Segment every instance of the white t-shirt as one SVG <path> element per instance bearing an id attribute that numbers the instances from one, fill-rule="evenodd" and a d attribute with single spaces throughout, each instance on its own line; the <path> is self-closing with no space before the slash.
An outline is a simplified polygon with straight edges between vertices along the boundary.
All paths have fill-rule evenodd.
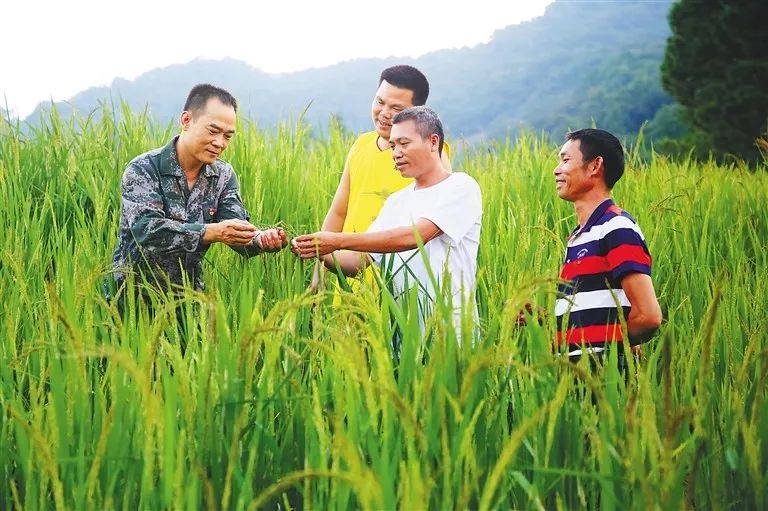
<path id="1" fill-rule="evenodd" d="M 376 232 L 398 227 L 411 226 L 420 218 L 429 219 L 443 232 L 425 244 L 423 255 L 416 249 L 390 254 L 369 254 L 375 262 L 385 273 L 390 265 L 396 296 L 418 284 L 420 302 L 425 300 L 429 310 L 436 295 L 424 261 L 425 255 L 432 272 L 440 287 L 445 272 L 451 275 L 452 301 L 455 317 L 461 311 L 462 303 L 466 304 L 474 295 L 478 251 L 480 236 L 482 212 L 481 192 L 478 183 L 466 173 L 453 173 L 444 180 L 427 188 L 415 189 L 415 183 L 389 196 L 378 215 L 367 231 Z"/>

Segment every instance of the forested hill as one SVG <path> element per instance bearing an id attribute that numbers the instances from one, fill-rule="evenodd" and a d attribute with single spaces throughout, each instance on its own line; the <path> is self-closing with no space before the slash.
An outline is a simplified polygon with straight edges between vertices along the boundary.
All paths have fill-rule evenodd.
<path id="1" fill-rule="evenodd" d="M 244 113 L 263 127 L 298 115 L 310 104 L 306 119 L 325 124 L 333 112 L 352 130 L 370 129 L 369 107 L 381 68 L 396 63 L 409 63 L 422 69 L 430 80 L 432 91 L 429 102 L 441 115 L 451 136 L 472 138 L 501 136 L 525 126 L 560 136 L 566 129 L 595 124 L 620 134 L 634 134 L 643 122 L 652 119 L 661 108 L 663 117 L 669 118 L 671 99 L 660 87 L 659 69 L 669 31 L 667 15 L 671 2 L 579 2 L 555 1 L 541 17 L 497 31 L 489 43 L 461 49 L 433 52 L 417 59 L 362 59 L 294 73 L 268 74 L 237 60 L 199 60 L 149 71 L 132 81 L 117 79 L 109 86 L 88 89 L 56 107 L 66 115 L 73 107 L 85 113 L 97 107 L 100 101 L 113 102 L 123 98 L 136 111 L 148 105 L 153 115 L 165 122 L 178 116 L 187 90 L 197 82 L 210 82 L 230 89 L 239 99 Z M 49 104 L 41 104 L 27 120 L 34 123 Z"/>

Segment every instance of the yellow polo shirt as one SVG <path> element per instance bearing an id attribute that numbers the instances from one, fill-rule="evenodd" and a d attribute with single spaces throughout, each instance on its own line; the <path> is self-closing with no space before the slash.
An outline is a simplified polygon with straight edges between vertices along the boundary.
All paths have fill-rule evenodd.
<path id="1" fill-rule="evenodd" d="M 361 134 L 353 144 L 347 156 L 347 167 L 350 179 L 350 188 L 346 216 L 342 232 L 356 233 L 365 232 L 378 215 L 386 199 L 393 193 L 400 190 L 413 182 L 413 178 L 404 178 L 395 167 L 391 148 L 381 150 L 377 144 L 378 135 L 376 131 Z M 372 286 L 375 282 L 370 267 L 366 272 L 365 278 Z M 450 158 L 450 147 L 446 141 L 443 147 L 446 157 Z M 353 290 L 357 288 L 357 281 L 350 279 L 350 284 Z"/>
<path id="2" fill-rule="evenodd" d="M 365 232 L 378 215 L 386 199 L 393 193 L 405 187 L 413 182 L 413 178 L 403 178 L 395 167 L 390 147 L 382 151 L 377 144 L 378 135 L 374 130 L 363 134 L 355 141 L 349 152 L 347 159 L 347 166 L 350 178 L 350 188 L 346 218 L 341 232 Z M 448 144 L 444 143 L 443 150 L 450 159 L 450 149 Z"/>

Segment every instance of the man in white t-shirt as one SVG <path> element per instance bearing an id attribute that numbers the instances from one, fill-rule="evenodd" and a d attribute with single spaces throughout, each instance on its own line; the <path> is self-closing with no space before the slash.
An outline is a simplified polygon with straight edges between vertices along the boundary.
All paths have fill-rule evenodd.
<path id="1" fill-rule="evenodd" d="M 417 285 L 421 304 L 425 313 L 429 311 L 446 277 L 450 278 L 454 317 L 458 324 L 460 311 L 468 305 L 474 310 L 474 294 L 477 256 L 481 227 L 482 209 L 480 188 L 475 180 L 467 174 L 449 172 L 442 166 L 440 156 L 443 143 L 443 128 L 439 117 L 429 107 L 419 106 L 399 112 L 393 119 L 390 138 L 396 170 L 406 177 L 414 178 L 414 183 L 389 196 L 378 216 L 366 233 L 320 232 L 299 236 L 292 241 L 292 251 L 304 259 L 319 257 L 328 269 L 334 269 L 337 261 L 345 275 L 353 276 L 373 262 L 390 273 L 396 297 Z M 430 273 L 436 281 L 439 289 L 435 290 Z M 423 243 L 423 253 L 417 248 Z"/>

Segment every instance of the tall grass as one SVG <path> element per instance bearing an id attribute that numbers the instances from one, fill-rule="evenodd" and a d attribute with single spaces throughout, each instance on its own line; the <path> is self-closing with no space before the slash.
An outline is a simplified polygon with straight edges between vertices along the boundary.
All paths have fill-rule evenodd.
<path id="1" fill-rule="evenodd" d="M 608 509 L 765 509 L 768 504 L 768 334 L 768 174 L 686 160 L 674 162 L 657 155 L 641 162 L 639 148 L 631 148 L 627 175 L 616 185 L 615 199 L 638 219 L 654 257 L 654 279 L 667 322 L 625 382 L 613 363 L 593 372 L 587 364 L 572 365 L 551 354 L 553 318 L 519 329 L 514 319 L 526 301 L 552 310 L 554 281 L 574 214 L 554 193 L 555 145 L 530 135 L 474 150 L 456 165 L 481 182 L 485 210 L 478 270 L 478 301 L 483 329 L 474 349 L 437 323 L 428 325 L 429 339 L 422 341 L 416 315 L 369 291 L 346 296 L 342 306 L 332 307 L 330 296 L 305 294 L 311 267 L 287 253 L 244 260 L 224 247 L 214 247 L 206 257 L 207 291 L 178 297 L 192 324 L 186 355 L 181 356 L 174 303 L 157 303 L 154 315 L 131 301 L 124 318 L 101 297 L 100 282 L 108 275 L 119 215 L 119 180 L 126 162 L 138 153 L 164 144 L 175 130 L 126 111 L 119 122 L 107 110 L 98 116 L 64 121 L 53 112 L 46 126 L 22 135 L 19 126 L 0 123 L 0 508 L 77 509 L 439 508 Z M 353 135 L 333 123 L 318 134 L 300 123 L 265 132 L 244 121 L 226 155 L 239 173 L 244 200 L 257 224 L 281 223 L 293 234 L 317 229 L 329 204 Z M 395 323 L 404 335 L 401 361 L 394 366 L 390 341 Z"/>

